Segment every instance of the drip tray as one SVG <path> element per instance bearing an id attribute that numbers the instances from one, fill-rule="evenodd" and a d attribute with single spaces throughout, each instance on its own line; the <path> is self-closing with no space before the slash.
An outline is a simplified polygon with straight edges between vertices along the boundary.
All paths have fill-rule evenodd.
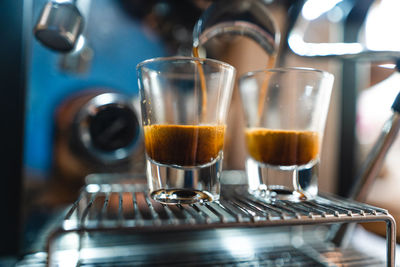
<path id="1" fill-rule="evenodd" d="M 387 266 L 394 266 L 395 224 L 391 215 L 383 209 L 329 195 L 321 196 L 312 201 L 294 203 L 282 200 L 271 202 L 255 198 L 247 193 L 246 185 L 223 185 L 221 198 L 218 202 L 181 205 L 163 205 L 149 198 L 145 183 L 141 184 L 134 179 L 100 179 L 96 177 L 88 182 L 79 198 L 67 212 L 61 224 L 48 237 L 46 254 L 49 266 L 60 266 L 66 262 L 70 266 L 124 266 L 129 265 L 152 266 L 180 266 L 215 265 L 234 266 L 238 265 L 253 266 L 381 266 L 386 264 L 374 258 L 351 249 L 341 250 L 333 245 L 328 237 L 332 229 L 331 224 L 356 223 L 379 221 L 387 223 Z"/>

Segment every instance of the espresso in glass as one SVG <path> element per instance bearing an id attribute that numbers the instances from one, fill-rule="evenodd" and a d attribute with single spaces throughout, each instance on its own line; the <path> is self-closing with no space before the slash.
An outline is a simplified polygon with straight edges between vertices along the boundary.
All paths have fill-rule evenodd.
<path id="1" fill-rule="evenodd" d="M 150 125 L 144 127 L 145 145 L 147 156 L 149 162 L 148 166 L 151 170 L 166 171 L 174 174 L 169 176 L 168 181 L 164 181 L 173 188 L 163 188 L 152 192 L 153 198 L 171 196 L 175 198 L 179 198 L 179 203 L 192 203 L 193 199 L 201 199 L 201 201 L 211 201 L 216 199 L 211 193 L 215 190 L 219 190 L 219 184 L 217 180 L 220 174 L 220 167 L 222 163 L 222 152 L 224 140 L 224 134 L 226 126 L 222 125 L 214 126 L 192 125 Z M 191 187 L 199 187 L 205 190 L 187 189 L 182 189 L 186 186 Z"/>
<path id="2" fill-rule="evenodd" d="M 263 164 L 278 166 L 291 166 L 295 165 L 299 166 L 308 164 L 318 158 L 319 148 L 319 135 L 317 132 L 309 131 L 281 130 L 275 130 L 259 128 L 253 128 L 245 130 L 245 135 L 249 155 L 255 160 Z"/>
<path id="3" fill-rule="evenodd" d="M 319 155 L 319 136 L 317 132 L 309 131 L 275 130 L 260 128 L 251 128 L 245 130 L 246 143 L 249 156 L 246 163 L 250 169 L 258 169 L 262 174 L 260 175 L 268 178 L 270 184 L 269 189 L 261 192 L 262 197 L 268 192 L 273 197 L 279 194 L 281 199 L 293 199 L 293 192 L 295 192 L 296 198 L 300 200 L 310 198 L 310 197 L 300 192 L 304 191 L 306 193 L 311 190 L 315 190 L 316 182 L 316 175 L 318 171 Z M 294 179 L 288 178 L 291 172 L 295 172 Z M 251 179 L 259 176 L 252 176 Z M 259 183 L 258 179 L 255 183 Z M 304 190 L 297 190 L 300 188 Z"/>
<path id="4" fill-rule="evenodd" d="M 309 200 L 315 198 L 318 192 L 318 176 L 320 148 L 322 141 L 326 118 L 333 81 L 333 76 L 326 72 L 318 70 L 305 68 L 276 68 L 245 73 L 239 80 L 239 87 L 246 117 L 247 128 L 245 130 L 245 134 L 248 156 L 246 162 L 246 172 L 248 180 L 249 192 L 257 196 L 272 200 L 277 199 L 295 201 Z"/>
<path id="5" fill-rule="evenodd" d="M 147 166 L 146 173 L 151 197 L 160 202 L 170 204 L 204 202 L 218 200 L 220 192 L 220 177 L 222 170 L 223 145 L 226 126 L 226 115 L 232 93 L 235 70 L 231 65 L 215 60 L 186 57 L 172 57 L 155 59 L 143 62 L 138 67 L 143 129 L 145 144 Z"/>
<path id="6" fill-rule="evenodd" d="M 172 165 L 183 168 L 188 167 L 200 166 L 209 164 L 215 161 L 219 156 L 223 148 L 225 128 L 227 128 L 223 125 L 215 126 L 191 125 L 150 125 L 144 127 L 145 143 L 146 151 L 149 158 L 158 163 Z"/>

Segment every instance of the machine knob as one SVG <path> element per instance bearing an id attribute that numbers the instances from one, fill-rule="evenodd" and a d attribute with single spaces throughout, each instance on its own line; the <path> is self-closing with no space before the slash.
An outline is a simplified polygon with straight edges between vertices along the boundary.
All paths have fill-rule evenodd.
<path id="1" fill-rule="evenodd" d="M 72 3 L 69 2 L 63 3 L 50 2 L 45 5 L 34 29 L 34 35 L 42 44 L 52 49 L 62 52 L 69 52 L 74 48 L 80 34 L 81 34 L 83 27 L 83 18 L 77 7 Z"/>
<path id="2" fill-rule="evenodd" d="M 140 125 L 130 98 L 122 94 L 116 93 L 104 93 L 94 97 L 82 107 L 75 117 L 75 132 L 78 140 L 89 155 L 93 159 L 104 164 L 108 164 L 126 159 L 130 157 L 138 141 L 140 132 Z"/>

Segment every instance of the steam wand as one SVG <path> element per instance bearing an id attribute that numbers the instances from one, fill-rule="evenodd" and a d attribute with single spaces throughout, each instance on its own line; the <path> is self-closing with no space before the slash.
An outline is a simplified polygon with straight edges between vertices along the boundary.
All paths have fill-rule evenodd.
<path id="1" fill-rule="evenodd" d="M 349 198 L 358 201 L 363 202 L 365 201 L 373 183 L 382 167 L 385 157 L 395 140 L 400 129 L 400 90 L 391 108 L 393 112 L 393 114 L 385 123 L 379 136 L 356 178 L 355 183 L 351 191 Z M 332 227 L 331 233 L 330 234 L 334 243 L 338 245 L 345 246 L 351 233 L 354 228 L 354 224 L 345 224 Z M 397 60 L 396 67 L 397 71 L 400 72 L 400 60 Z"/>
<path id="2" fill-rule="evenodd" d="M 382 167 L 385 157 L 387 153 L 396 139 L 398 133 L 400 128 L 400 92 L 399 92 L 392 106 L 393 115 L 386 121 L 382 129 L 379 137 L 363 165 L 359 174 L 356 178 L 356 183 L 351 192 L 350 197 L 352 199 L 362 202 L 366 200 L 369 190 L 374 181 Z"/>

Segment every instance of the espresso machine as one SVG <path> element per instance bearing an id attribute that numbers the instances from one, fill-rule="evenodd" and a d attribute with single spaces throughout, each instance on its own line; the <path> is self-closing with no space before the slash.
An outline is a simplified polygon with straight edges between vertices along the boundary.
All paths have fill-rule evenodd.
<path id="1" fill-rule="evenodd" d="M 5 171 L 3 188 L 0 194 L 4 203 L 9 203 L 4 213 L 8 218 L 1 223 L 4 242 L 0 250 L 1 256 L 18 255 L 23 250 L 24 244 L 31 243 L 30 230 L 41 228 L 34 223 L 30 226 L 27 206 L 44 196 L 69 204 L 78 195 L 86 174 L 94 172 L 143 172 L 143 147 L 141 143 L 142 136 L 139 122 L 135 65 L 145 59 L 169 54 L 186 47 L 180 45 L 192 38 L 188 34 L 202 9 L 189 1 L 182 5 L 152 2 L 144 3 L 133 1 L 54 1 L 40 0 L 36 1 L 4 1 L 1 8 L 9 11 L 1 25 L 5 41 L 2 47 L 3 59 L 4 87 L 11 88 L 5 93 L 2 111 L 6 115 L 2 121 L 6 126 L 2 134 L 2 147 L 5 153 L 1 165 Z M 190 10 L 194 16 L 178 17 L 182 9 Z M 177 34 L 171 37 L 168 33 L 173 26 Z M 41 213 L 47 209 L 42 207 L 37 218 L 41 222 Z M 57 188 L 64 192 L 60 198 Z M 53 189 L 51 184 L 59 184 Z"/>
<path id="2" fill-rule="evenodd" d="M 173 1 L 154 1 L 144 4 L 139 1 L 120 1 L 117 8 L 111 1 L 78 0 L 74 1 L 5 1 L 0 6 L 10 11 L 2 19 L 5 48 L 2 56 L 14 64 L 1 64 L 6 77 L 3 114 L 14 114 L 2 117 L 5 125 L 1 139 L 6 152 L 1 163 L 5 170 L 1 195 L 3 203 L 7 203 L 0 229 L 4 238 L 0 251 L 5 255 L 18 255 L 25 240 L 21 235 L 22 223 L 26 216 L 21 208 L 27 192 L 22 189 L 29 183 L 23 169 L 36 173 L 30 167 L 49 166 L 28 157 L 47 157 L 35 152 L 34 142 L 44 139 L 27 139 L 26 135 L 35 128 L 33 115 L 41 116 L 29 107 L 41 105 L 31 99 L 38 95 L 28 90 L 39 90 L 47 78 L 60 93 L 53 95 L 52 107 L 42 112 L 55 111 L 54 126 L 54 149 L 61 152 L 51 156 L 50 163 L 62 181 L 61 186 L 68 185 L 75 193 L 66 208 L 62 208 L 35 236 L 34 243 L 16 265 L 82 266 L 176 265 L 335 266 L 350 264 L 362 266 L 383 266 L 385 262 L 350 247 L 343 248 L 339 246 L 350 223 L 381 222 L 386 224 L 386 266 L 394 266 L 396 222 L 387 210 L 354 201 L 362 201 L 398 131 L 399 96 L 393 106 L 394 111 L 373 151 L 358 175 L 354 174 L 355 156 L 348 148 L 353 146 L 354 136 L 355 106 L 356 97 L 354 81 L 356 61 L 373 61 L 377 57 L 397 63 L 398 51 L 351 50 L 359 43 L 356 36 L 373 1 L 337 1 L 329 8 L 321 9 L 320 16 L 338 8 L 343 12 L 340 22 L 345 25 L 345 37 L 342 43 L 334 44 L 330 47 L 298 38 L 305 35 L 303 11 L 312 1 L 243 1 L 260 3 L 268 9 L 283 12 L 284 18 L 278 38 L 269 21 L 258 24 L 276 38 L 257 39 L 258 35 L 254 32 L 246 33 L 242 28 L 238 32 L 256 41 L 268 53 L 277 53 L 274 46 L 280 44 L 277 65 L 286 65 L 291 57 L 316 60 L 334 59 L 342 65 L 342 100 L 340 142 L 337 187 L 333 192 L 349 199 L 326 194 L 309 203 L 267 203 L 248 195 L 242 187 L 246 179 L 240 170 L 226 170 L 222 178 L 224 199 L 216 203 L 171 206 L 158 204 L 148 197 L 144 180 L 143 152 L 137 107 L 135 103 L 135 78 L 134 66 L 140 59 L 171 54 L 190 54 L 193 28 L 198 42 L 207 42 L 216 36 L 202 34 L 207 21 L 212 25 L 227 19 L 224 15 L 214 21 L 208 19 L 225 1 L 214 2 L 214 9 L 206 9 L 213 3 L 205 1 L 185 1 L 185 6 L 191 8 L 192 16 L 176 18 L 183 8 Z M 138 29 L 141 24 L 130 23 L 144 20 L 158 35 Z M 122 127 L 115 139 L 107 137 L 107 129 Z M 130 49 L 142 50 L 143 46 L 150 48 L 138 56 L 127 54 Z M 39 185 L 49 191 L 58 192 L 56 187 Z M 117 18 L 117 27 L 109 26 L 111 20 Z M 135 37 L 148 43 L 135 45 Z M 249 19 L 252 11 L 243 16 L 236 19 Z M 237 34 L 234 28 L 227 42 Z M 122 124 L 105 123 L 120 119 Z M 52 89 L 48 84 L 40 93 Z M 238 6 L 246 10 L 246 6 L 234 1 Z M 139 168 L 132 171 L 132 162 Z M 104 63 L 98 64 L 98 54 Z M 53 159 L 58 159 L 58 165 L 53 165 Z M 66 162 L 77 162 L 72 167 Z M 52 120 L 43 116 L 48 124 Z M 337 47 L 349 47 L 340 51 Z M 347 191 L 353 187 L 352 195 Z M 119 43 L 129 43 L 125 47 Z M 46 71 L 35 70 L 41 67 Z"/>

